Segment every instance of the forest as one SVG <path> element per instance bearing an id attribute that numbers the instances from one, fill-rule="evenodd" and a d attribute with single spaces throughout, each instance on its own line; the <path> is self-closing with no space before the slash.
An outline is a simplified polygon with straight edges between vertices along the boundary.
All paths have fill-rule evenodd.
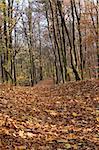
<path id="1" fill-rule="evenodd" d="M 39 82 L 40 80 L 48 78 L 53 78 L 55 83 L 63 83 L 69 81 L 97 78 L 99 77 L 99 65 L 98 36 L 98 32 L 99 28 L 98 23 L 98 0 L 83 0 L 85 1 L 77 0 L 63 0 L 65 1 L 57 0 L 18 0 L 1 0 L 0 5 L 0 82 L 9 82 L 15 85 L 30 85 L 32 86 Z"/>
<path id="2" fill-rule="evenodd" d="M 99 146 L 99 71 L 99 4 L 98 0 L 0 0 L 0 150 L 75 150 L 98 150 Z"/>

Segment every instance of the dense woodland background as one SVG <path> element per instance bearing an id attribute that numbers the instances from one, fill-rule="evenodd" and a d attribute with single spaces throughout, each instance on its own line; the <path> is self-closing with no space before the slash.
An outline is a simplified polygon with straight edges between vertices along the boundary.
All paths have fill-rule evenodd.
<path id="1" fill-rule="evenodd" d="M 98 33 L 99 29 L 98 20 L 98 0 L 36 0 L 0 0 L 0 82 L 6 82 L 21 85 L 33 85 L 46 78 L 53 78 L 56 83 L 64 82 L 74 80 L 80 80 L 92 78 L 99 78 L 99 62 L 98 39 Z"/>

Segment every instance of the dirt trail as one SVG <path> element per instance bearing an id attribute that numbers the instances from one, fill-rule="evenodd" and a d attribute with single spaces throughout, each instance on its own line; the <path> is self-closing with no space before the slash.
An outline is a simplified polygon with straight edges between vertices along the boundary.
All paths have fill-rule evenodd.
<path id="1" fill-rule="evenodd" d="M 52 80 L 46 80 L 41 82 L 34 87 L 33 88 L 29 87 L 24 87 L 16 86 L 18 87 L 4 85 L 0 85 L 0 150 L 61 150 L 65 150 L 69 149 L 73 150 L 77 149 L 78 150 L 98 150 L 99 132 L 98 134 L 99 126 L 99 81 L 95 80 L 75 82 L 71 82 L 57 86 L 54 85 Z"/>

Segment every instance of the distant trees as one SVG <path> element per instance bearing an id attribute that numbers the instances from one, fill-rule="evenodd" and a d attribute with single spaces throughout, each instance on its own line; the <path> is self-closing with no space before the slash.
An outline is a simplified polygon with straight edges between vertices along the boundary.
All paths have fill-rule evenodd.
<path id="1" fill-rule="evenodd" d="M 33 86 L 35 81 L 35 66 L 33 52 L 34 48 L 33 39 L 33 29 L 32 14 L 32 9 L 31 2 L 28 1 L 28 6 L 26 15 L 27 15 L 28 29 L 28 33 L 29 34 L 25 33 L 25 36 L 27 36 L 27 40 L 29 52 L 30 58 L 30 72 L 31 82 L 31 86 Z M 23 28 L 25 28 L 24 23 L 23 24 Z"/>
<path id="2" fill-rule="evenodd" d="M 98 29 L 99 31 L 98 22 L 98 1 L 90 0 L 89 1 L 85 0 L 83 2 L 79 0 L 62 0 L 64 1 L 56 0 L 35 0 L 31 1 L 27 0 L 26 6 L 23 1 L 5 0 L 1 0 L 0 5 L 0 77 L 1 82 L 10 82 L 16 85 L 17 84 L 29 85 L 33 86 L 35 84 L 39 81 L 47 77 L 53 77 L 56 83 L 63 82 L 63 83 L 70 80 L 82 80 L 88 78 L 99 78 L 99 65 L 98 34 Z"/>
<path id="3" fill-rule="evenodd" d="M 13 64 L 12 60 L 13 62 L 12 53 L 13 55 L 12 40 L 12 32 L 14 24 L 13 21 L 13 0 L 12 1 L 8 0 L 7 2 L 4 0 L 2 0 L 1 6 L 2 12 L 1 11 L 2 21 L 1 32 L 2 36 L 1 41 L 1 73 L 2 81 L 8 81 L 10 79 L 12 82 L 13 84 L 12 70 Z"/>
<path id="4" fill-rule="evenodd" d="M 51 3 L 53 8 L 54 9 L 57 7 L 58 13 L 54 18 L 56 18 L 60 19 L 59 24 L 60 22 L 60 28 L 61 32 L 58 34 L 57 39 L 59 39 L 59 36 L 65 37 L 64 51 L 65 50 L 67 54 L 69 50 L 71 52 L 69 53 L 70 59 L 68 57 L 68 54 L 66 59 L 67 63 L 67 65 L 69 61 L 71 65 L 69 65 L 70 68 L 72 68 L 76 81 L 77 80 L 88 78 L 97 77 L 99 73 L 97 73 L 98 69 L 95 69 L 95 66 L 97 66 L 97 68 L 99 68 L 97 64 L 96 58 L 97 52 L 96 53 L 95 50 L 97 51 L 97 46 L 95 47 L 95 42 L 97 43 L 97 40 L 94 39 L 96 38 L 94 37 L 89 37 L 90 39 L 91 45 L 93 45 L 93 49 L 91 49 L 91 53 L 92 53 L 90 56 L 88 55 L 89 51 L 87 48 L 87 45 L 89 45 L 88 41 L 84 41 L 87 36 L 86 30 L 88 33 L 88 29 L 90 33 L 91 32 L 87 25 L 87 18 L 89 21 L 89 23 L 92 28 L 92 24 L 94 24 L 98 20 L 96 16 L 99 16 L 94 12 L 97 10 L 98 2 L 97 4 L 93 1 L 89 1 L 88 4 L 87 1 L 82 2 L 79 0 L 75 1 L 75 0 L 64 1 L 64 3 L 61 2 L 63 1 L 56 0 L 52 1 L 50 0 L 49 3 Z M 94 19 L 91 19 L 93 18 L 89 16 L 89 13 L 87 13 L 86 12 L 86 8 L 87 10 L 87 12 L 89 11 L 88 7 L 89 8 L 96 9 L 92 11 L 95 13 L 90 15 L 92 15 Z M 93 64 L 90 59 L 90 63 L 89 64 L 88 57 L 93 57 Z M 96 39 L 99 38 L 98 37 L 98 33 L 97 31 Z M 85 25 L 85 30 L 83 30 L 82 26 L 84 27 Z M 85 13 L 85 18 L 83 18 L 83 16 Z M 68 73 L 68 65 L 67 67 L 67 71 Z M 61 25 L 61 21 L 62 19 L 62 23 Z M 57 28 L 56 31 L 57 32 L 58 32 Z M 61 49 L 60 51 L 63 49 L 61 48 L 59 49 Z M 87 4 L 87 7 L 86 6 L 86 2 Z M 89 67 L 86 69 L 84 68 Z M 53 10 L 54 11 L 55 13 L 55 10 Z M 84 23 L 82 22 L 85 21 Z M 62 37 L 61 40 L 62 42 Z M 88 72 L 89 69 L 89 74 Z M 57 22 L 56 24 L 58 24 Z M 94 25 L 96 26 L 98 25 Z M 95 28 L 97 27 L 93 27 Z M 63 29 L 64 27 L 64 31 Z M 69 48 L 68 46 L 69 44 Z M 86 62 L 88 61 L 88 63 Z M 86 20 L 83 20 L 84 19 Z M 94 20 L 94 23 L 93 22 Z"/>

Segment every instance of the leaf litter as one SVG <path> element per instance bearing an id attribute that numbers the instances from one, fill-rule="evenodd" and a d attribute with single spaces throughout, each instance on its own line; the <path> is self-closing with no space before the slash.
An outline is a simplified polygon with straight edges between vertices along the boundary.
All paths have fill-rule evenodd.
<path id="1" fill-rule="evenodd" d="M 0 150 L 65 150 L 69 149 L 73 150 L 77 149 L 78 150 L 98 150 L 99 148 L 99 89 L 99 80 L 91 80 L 76 82 L 69 82 L 65 84 L 58 85 L 54 85 L 51 80 L 45 80 L 33 87 L 25 87 L 4 85 L 0 85 Z"/>

